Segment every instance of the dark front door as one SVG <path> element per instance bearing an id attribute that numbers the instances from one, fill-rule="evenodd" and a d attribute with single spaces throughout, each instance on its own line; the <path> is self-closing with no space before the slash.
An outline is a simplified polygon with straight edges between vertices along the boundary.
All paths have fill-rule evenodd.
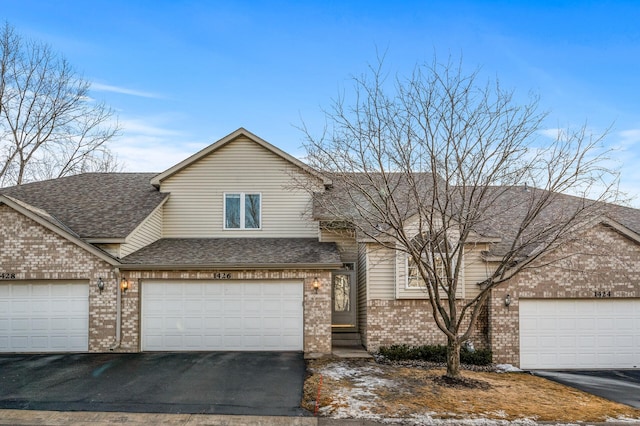
<path id="1" fill-rule="evenodd" d="M 332 327 L 333 331 L 356 331 L 357 323 L 357 314 L 356 310 L 357 306 L 356 299 L 357 295 L 356 290 L 355 271 L 351 270 L 340 270 L 332 273 Z"/>

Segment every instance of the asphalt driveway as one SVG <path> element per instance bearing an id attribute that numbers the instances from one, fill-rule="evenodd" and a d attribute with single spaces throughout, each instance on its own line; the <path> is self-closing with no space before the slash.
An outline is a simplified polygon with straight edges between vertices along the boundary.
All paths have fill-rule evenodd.
<path id="1" fill-rule="evenodd" d="M 184 413 L 301 416 L 306 412 L 300 408 L 305 370 L 302 352 L 190 352 L 182 353 L 89 354 L 29 355 L 0 354 L 0 408 L 66 411 L 109 411 L 167 413 Z"/>
<path id="2" fill-rule="evenodd" d="M 548 371 L 536 370 L 531 373 L 583 391 L 617 402 L 629 405 L 635 408 L 640 408 L 640 369 L 632 370 L 582 370 Z"/>

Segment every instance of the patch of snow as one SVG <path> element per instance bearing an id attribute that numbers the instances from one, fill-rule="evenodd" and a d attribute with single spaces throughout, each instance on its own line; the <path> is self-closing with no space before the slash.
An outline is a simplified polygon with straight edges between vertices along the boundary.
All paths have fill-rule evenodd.
<path id="1" fill-rule="evenodd" d="M 461 425 L 472 426 L 503 426 L 512 425 L 533 426 L 538 424 L 534 420 L 528 419 L 519 419 L 514 421 L 479 418 L 462 419 L 458 418 L 444 419 L 433 418 L 430 414 L 424 414 L 420 415 L 415 415 L 408 419 L 402 419 L 402 425 L 422 425 L 445 426 Z M 397 423 L 397 419 L 384 419 L 384 423 Z"/>
<path id="2" fill-rule="evenodd" d="M 510 364 L 499 364 L 495 366 L 495 371 L 499 373 L 514 372 L 522 372 L 524 371 Z"/>
<path id="3" fill-rule="evenodd" d="M 606 419 L 606 422 L 627 423 L 637 424 L 640 419 L 640 418 L 634 418 L 623 416 L 616 418 L 612 418 L 610 417 Z"/>
<path id="4" fill-rule="evenodd" d="M 342 362 L 337 363 L 333 363 L 321 369 L 319 374 L 335 380 L 347 378 L 353 383 L 353 387 L 339 390 L 334 397 L 331 405 L 323 407 L 319 410 L 322 415 L 329 416 L 335 418 L 365 418 L 373 420 L 379 420 L 382 418 L 377 414 L 373 413 L 371 409 L 376 406 L 375 400 L 380 399 L 373 390 L 380 388 L 392 388 L 397 385 L 395 381 L 377 377 L 382 374 L 382 370 L 375 365 L 369 366 L 360 366 L 354 367 Z"/>

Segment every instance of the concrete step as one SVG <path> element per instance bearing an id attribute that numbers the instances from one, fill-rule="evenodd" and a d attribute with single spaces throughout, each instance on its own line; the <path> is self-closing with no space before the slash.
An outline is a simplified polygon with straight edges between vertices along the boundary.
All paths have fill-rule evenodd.
<path id="1" fill-rule="evenodd" d="M 350 332 L 343 332 L 339 333 L 332 333 L 332 346 L 349 347 L 362 347 L 362 342 L 360 333 Z"/>

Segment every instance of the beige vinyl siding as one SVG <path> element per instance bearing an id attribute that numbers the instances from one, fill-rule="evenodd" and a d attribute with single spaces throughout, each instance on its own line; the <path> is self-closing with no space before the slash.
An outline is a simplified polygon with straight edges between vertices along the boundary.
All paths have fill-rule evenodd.
<path id="1" fill-rule="evenodd" d="M 358 253 L 357 270 L 358 294 L 357 298 L 358 304 L 358 325 L 360 333 L 363 338 L 363 342 L 366 346 L 367 304 L 368 281 L 367 276 L 368 272 L 367 265 L 367 251 L 366 244 L 360 243 L 357 247 Z"/>
<path id="2" fill-rule="evenodd" d="M 427 299 L 430 298 L 426 289 L 407 288 L 407 257 L 405 253 L 397 252 L 396 261 L 397 278 L 396 291 L 396 299 Z M 465 280 L 466 272 L 465 268 L 466 264 L 466 259 L 463 258 L 463 262 L 461 274 L 462 276 L 461 283 L 456 290 L 456 298 L 463 298 L 466 296 L 465 291 Z M 443 298 L 446 298 L 446 294 L 442 291 L 439 295 Z"/>
<path id="3" fill-rule="evenodd" d="M 121 257 L 121 244 L 117 243 L 109 244 L 96 243 L 95 246 L 106 252 L 110 255 L 114 257 L 119 258 Z"/>
<path id="4" fill-rule="evenodd" d="M 337 246 L 343 263 L 352 262 L 358 262 L 358 246 L 355 237 L 355 231 L 349 230 L 334 230 L 320 229 L 320 242 L 335 242 Z"/>
<path id="5" fill-rule="evenodd" d="M 393 300 L 395 296 L 395 290 L 394 290 L 396 278 L 395 261 L 395 250 L 389 249 L 373 243 L 367 243 L 367 263 L 368 293 L 368 300 L 382 299 L 387 300 Z"/>
<path id="6" fill-rule="evenodd" d="M 492 271 L 493 267 L 483 260 L 482 256 L 482 252 L 488 250 L 488 244 L 480 244 L 468 247 L 465 251 L 465 294 L 467 299 L 470 299 L 478 295 L 480 287 L 476 284 L 485 280 Z"/>
<path id="7" fill-rule="evenodd" d="M 163 238 L 178 237 L 318 237 L 318 224 L 309 219 L 311 198 L 305 191 L 292 188 L 293 174 L 300 176 L 303 172 L 297 167 L 242 135 L 163 181 L 161 185 L 161 191 L 171 193 L 170 198 L 165 205 L 163 231 Z M 261 193 L 261 230 L 223 230 L 223 193 Z"/>
<path id="8" fill-rule="evenodd" d="M 134 252 L 156 241 L 162 237 L 163 211 L 163 206 L 162 204 L 135 229 L 127 238 L 127 242 L 121 246 L 121 253 L 122 257 Z"/>

